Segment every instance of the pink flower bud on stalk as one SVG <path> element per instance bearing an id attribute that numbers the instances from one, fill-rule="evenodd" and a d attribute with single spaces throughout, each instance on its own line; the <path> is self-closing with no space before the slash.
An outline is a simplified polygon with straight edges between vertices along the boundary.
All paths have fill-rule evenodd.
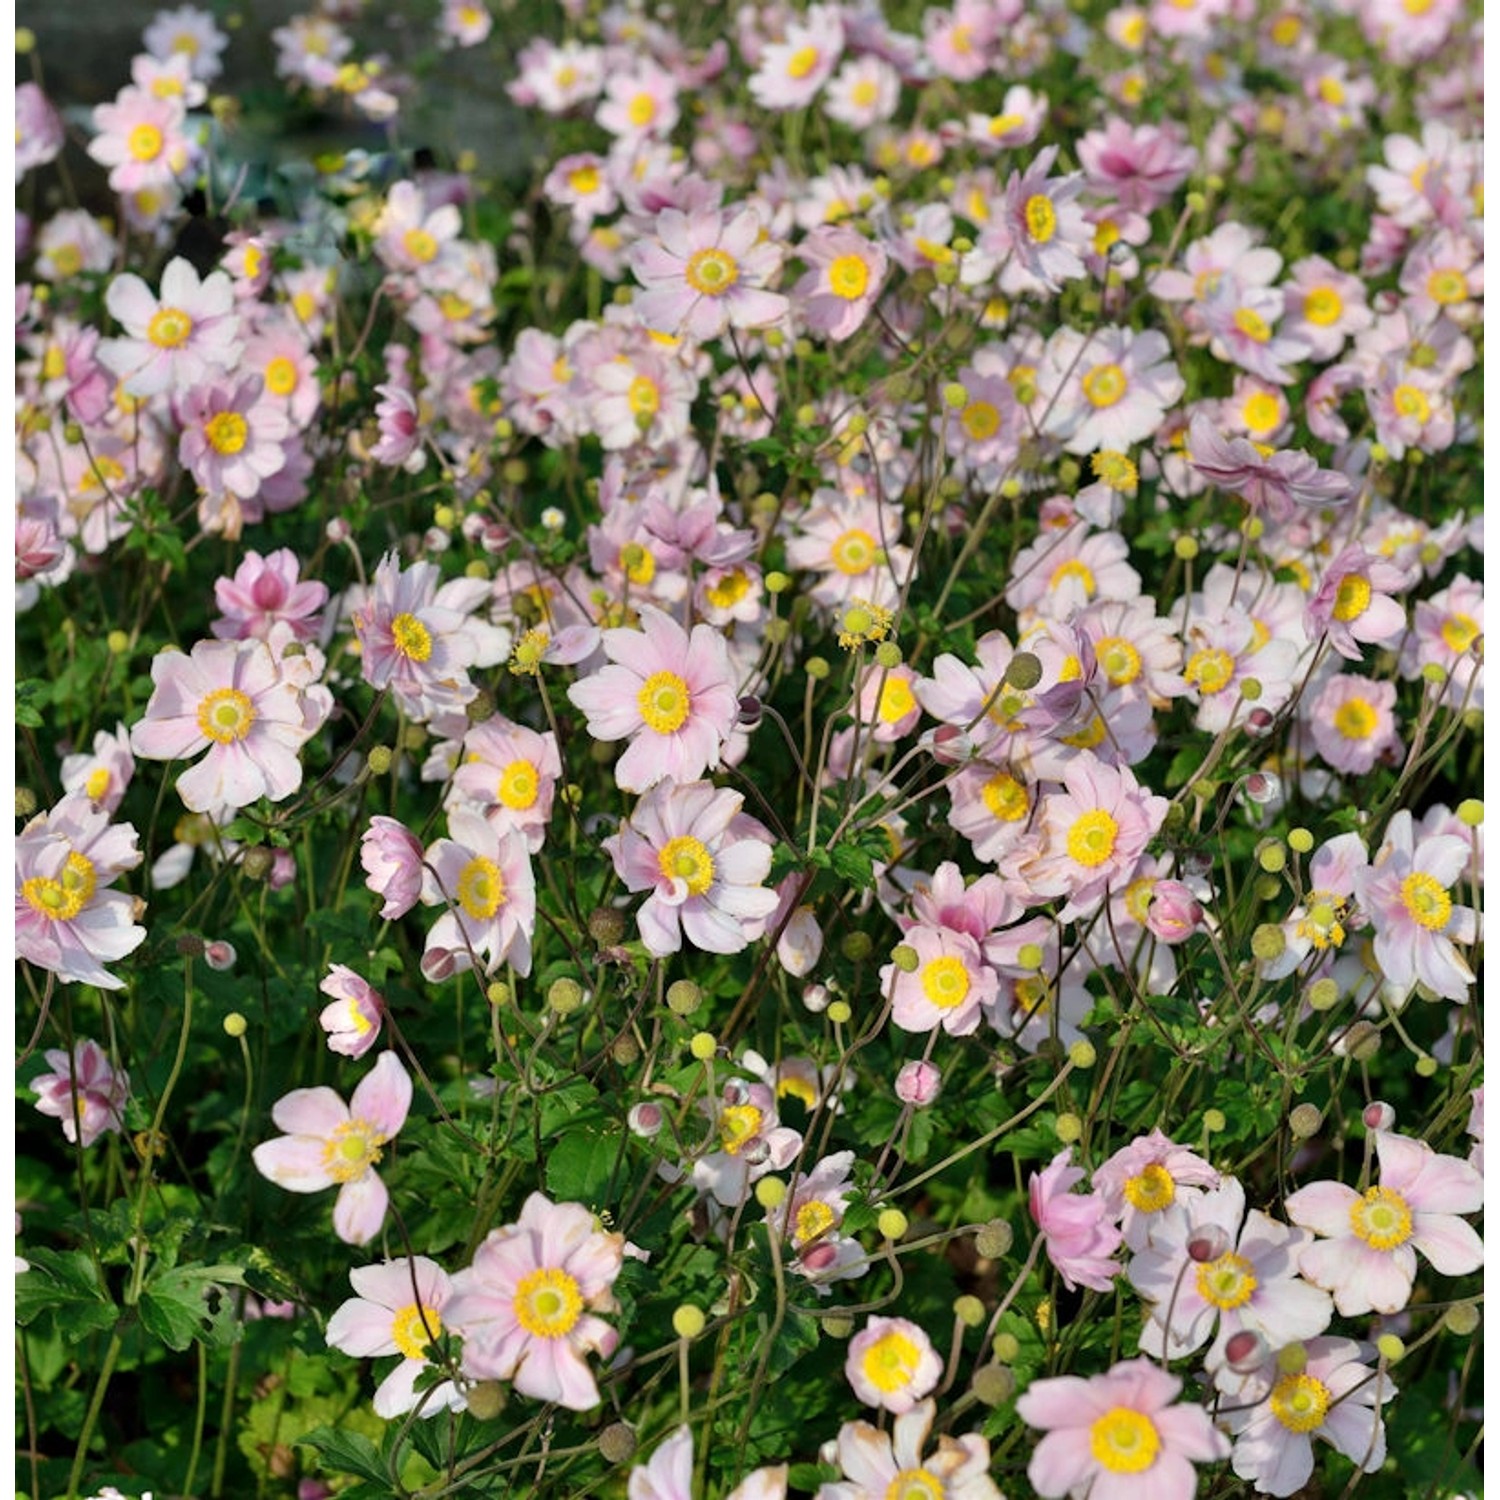
<path id="1" fill-rule="evenodd" d="M 1225 1231 L 1218 1227 L 1210 1225 L 1200 1229 L 1188 1240 L 1187 1247 L 1189 1258 L 1199 1264 L 1207 1264 L 1217 1260 L 1227 1253 L 1231 1247 L 1231 1242 Z"/>
<path id="2" fill-rule="evenodd" d="M 1155 883 L 1146 915 L 1146 928 L 1161 942 L 1172 945 L 1185 941 L 1203 920 L 1202 908 L 1189 889 L 1178 880 L 1162 879 Z"/>
<path id="3" fill-rule="evenodd" d="M 226 941 L 209 941 L 204 948 L 204 958 L 209 967 L 217 971 L 226 971 L 232 968 L 238 956 L 233 945 Z"/>
<path id="4" fill-rule="evenodd" d="M 941 1086 L 941 1073 L 937 1067 L 925 1060 L 908 1061 L 900 1070 L 895 1081 L 895 1093 L 904 1104 L 917 1108 L 925 1108 L 937 1099 Z"/>
<path id="5" fill-rule="evenodd" d="M 1228 1339 L 1224 1348 L 1225 1360 L 1229 1369 L 1238 1375 L 1251 1373 L 1265 1362 L 1269 1353 L 1269 1347 L 1265 1339 L 1253 1330 L 1241 1329 Z"/>
<path id="6" fill-rule="evenodd" d="M 411 911 L 421 892 L 423 849 L 416 837 L 397 820 L 378 815 L 373 817 L 361 843 L 361 862 L 366 872 L 366 884 L 370 890 L 385 899 L 380 914 L 384 920 L 394 920 Z"/>
<path id="7" fill-rule="evenodd" d="M 664 1123 L 664 1116 L 661 1107 L 653 1102 L 643 1101 L 632 1106 L 627 1117 L 627 1124 L 632 1133 L 645 1139 L 651 1139 L 659 1133 Z"/>
<path id="8" fill-rule="evenodd" d="M 1388 1131 L 1394 1128 L 1396 1113 L 1393 1107 L 1387 1103 L 1377 1100 L 1370 1103 L 1364 1108 L 1362 1118 L 1367 1129 Z"/>

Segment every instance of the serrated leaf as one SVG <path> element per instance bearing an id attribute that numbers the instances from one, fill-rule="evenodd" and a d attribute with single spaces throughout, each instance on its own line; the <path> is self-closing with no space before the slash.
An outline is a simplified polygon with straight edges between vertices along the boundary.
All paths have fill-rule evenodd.
<path id="1" fill-rule="evenodd" d="M 68 1342 L 75 1342 L 85 1334 L 112 1326 L 119 1314 L 106 1289 L 101 1284 L 91 1258 L 82 1250 L 63 1252 L 34 1249 L 28 1251 L 30 1268 L 15 1279 L 15 1321 L 25 1327 L 45 1312 L 53 1312 L 58 1331 Z"/>
<path id="2" fill-rule="evenodd" d="M 620 1132 L 611 1128 L 587 1126 L 569 1132 L 547 1150 L 545 1174 L 549 1190 L 557 1199 L 580 1202 L 593 1207 L 601 1206 L 616 1162 L 619 1158 Z"/>
<path id="3" fill-rule="evenodd" d="M 871 887 L 874 882 L 874 862 L 869 853 L 855 844 L 842 843 L 833 847 L 830 852 L 831 865 L 834 873 L 857 889 L 863 890 Z"/>
<path id="4" fill-rule="evenodd" d="M 377 1446 L 368 1438 L 358 1433 L 338 1430 L 325 1425 L 312 1430 L 298 1440 L 300 1444 L 312 1447 L 318 1454 L 320 1472 L 330 1474 L 350 1473 L 385 1487 L 385 1492 L 389 1494 L 390 1478 Z"/>
<path id="5" fill-rule="evenodd" d="M 183 1351 L 198 1337 L 215 1344 L 227 1341 L 223 1308 L 210 1308 L 205 1295 L 211 1287 L 243 1284 L 243 1269 L 237 1266 L 190 1264 L 161 1271 L 147 1279 L 138 1308 L 142 1324 L 148 1332 L 174 1350 Z"/>

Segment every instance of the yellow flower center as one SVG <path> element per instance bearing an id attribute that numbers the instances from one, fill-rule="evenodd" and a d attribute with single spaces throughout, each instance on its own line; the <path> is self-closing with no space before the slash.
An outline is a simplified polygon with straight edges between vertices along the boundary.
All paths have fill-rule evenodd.
<path id="1" fill-rule="evenodd" d="M 847 576 L 853 576 L 865 573 L 874 565 L 878 548 L 875 538 L 862 529 L 854 528 L 844 532 L 834 542 L 830 551 L 831 561 L 836 569 Z"/>
<path id="2" fill-rule="evenodd" d="M 135 160 L 143 162 L 153 161 L 159 156 L 163 148 L 164 140 L 162 132 L 156 125 L 149 123 L 140 123 L 132 129 L 127 138 L 127 150 Z"/>
<path id="3" fill-rule="evenodd" d="M 763 1113 L 757 1106 L 748 1104 L 724 1106 L 720 1113 L 719 1128 L 722 1147 L 729 1155 L 736 1155 L 753 1139 L 759 1134 L 763 1120 Z"/>
<path id="4" fill-rule="evenodd" d="M 597 191 L 600 184 L 600 174 L 594 165 L 586 165 L 569 171 L 567 182 L 570 189 L 581 196 L 587 196 Z"/>
<path id="5" fill-rule="evenodd" d="M 1139 876 L 1126 887 L 1124 901 L 1128 915 L 1136 922 L 1145 925 L 1157 881 L 1156 876 Z"/>
<path id="6" fill-rule="evenodd" d="M 155 346 L 164 349 L 176 349 L 186 342 L 193 330 L 193 321 L 187 313 L 177 308 L 161 307 L 151 318 L 147 327 L 147 340 Z"/>
<path id="7" fill-rule="evenodd" d="M 1338 79 L 1330 75 L 1325 75 L 1318 82 L 1317 88 L 1320 99 L 1324 102 L 1335 107 L 1344 104 L 1346 97 L 1346 90 Z"/>
<path id="8" fill-rule="evenodd" d="M 1114 817 L 1105 810 L 1096 808 L 1082 814 L 1073 824 L 1068 834 L 1066 844 L 1068 854 L 1076 862 L 1091 869 L 1108 860 L 1114 850 L 1119 826 Z"/>
<path id="9" fill-rule="evenodd" d="M 52 344 L 47 347 L 43 357 L 41 371 L 44 379 L 52 380 L 62 377 L 66 372 L 66 357 L 60 345 Z"/>
<path id="10" fill-rule="evenodd" d="M 250 698 L 242 691 L 232 688 L 221 688 L 210 692 L 200 702 L 197 714 L 198 727 L 205 736 L 218 744 L 226 744 L 242 740 L 247 736 L 256 718 L 256 711 Z"/>
<path id="11" fill-rule="evenodd" d="M 643 418 L 650 419 L 655 417 L 660 407 L 660 390 L 656 383 L 647 375 L 636 375 L 631 381 L 626 394 L 627 403 L 633 416 L 639 419 Z"/>
<path id="12" fill-rule="evenodd" d="M 227 411 L 218 413 L 205 424 L 204 433 L 211 447 L 219 454 L 232 456 L 242 451 L 248 439 L 248 425 L 243 416 L 236 412 Z"/>
<path id="13" fill-rule="evenodd" d="M 1420 926 L 1431 931 L 1441 932 L 1448 926 L 1452 910 L 1452 902 L 1447 890 L 1432 875 L 1422 872 L 1414 872 L 1403 879 L 1400 889 L 1400 898 L 1405 909 Z"/>
<path id="14" fill-rule="evenodd" d="M 849 301 L 857 300 L 864 295 L 868 287 L 870 277 L 869 268 L 864 259 L 855 254 L 847 254 L 838 257 L 829 264 L 828 271 L 829 288 L 836 296 Z"/>
<path id="15" fill-rule="evenodd" d="M 403 235 L 402 245 L 409 258 L 422 264 L 427 264 L 434 260 L 439 252 L 439 246 L 434 236 L 423 228 L 417 227 L 409 230 Z"/>
<path id="16" fill-rule="evenodd" d="M 692 896 L 701 896 L 712 886 L 715 876 L 715 864 L 706 846 L 699 839 L 689 836 L 679 836 L 670 840 L 659 852 L 658 865 L 663 875 L 669 880 L 682 880 Z"/>
<path id="17" fill-rule="evenodd" d="M 1101 1466 L 1114 1473 L 1139 1473 L 1153 1466 L 1161 1447 L 1161 1439 L 1153 1422 L 1143 1413 L 1126 1407 L 1113 1407 L 1090 1425 L 1090 1440 L 1092 1455 Z"/>
<path id="18" fill-rule="evenodd" d="M 1085 727 L 1062 737 L 1065 743 L 1077 748 L 1094 749 L 1106 739 L 1108 732 L 1107 727 L 1102 716 L 1095 712 Z"/>
<path id="19" fill-rule="evenodd" d="M 358 1179 L 382 1159 L 381 1147 L 386 1139 L 375 1124 L 362 1119 L 355 1119 L 338 1124 L 325 1142 L 323 1152 L 323 1168 L 335 1182 L 345 1183 Z"/>
<path id="20" fill-rule="evenodd" d="M 390 626 L 394 647 L 401 654 L 414 661 L 423 662 L 430 658 L 433 647 L 432 636 L 424 624 L 414 615 L 404 612 L 395 617 Z"/>
<path id="21" fill-rule="evenodd" d="M 1468 293 L 1466 280 L 1460 272 L 1450 269 L 1440 269 L 1431 274 L 1427 283 L 1428 294 L 1433 301 L 1441 305 L 1451 305 L 1464 301 Z"/>
<path id="22" fill-rule="evenodd" d="M 1108 408 L 1119 402 L 1125 394 L 1128 387 L 1128 378 L 1119 364 L 1110 362 L 1094 366 L 1082 377 L 1082 389 L 1087 400 L 1096 408 Z"/>
<path id="23" fill-rule="evenodd" d="M 1345 940 L 1346 932 L 1342 924 L 1342 903 L 1336 895 L 1323 890 L 1309 892 L 1306 915 L 1297 923 L 1297 935 L 1306 940 L 1318 951 L 1325 951 L 1329 946 L 1340 947 Z"/>
<path id="24" fill-rule="evenodd" d="M 583 1301 L 579 1284 L 573 1276 L 558 1268 L 541 1268 L 523 1277 L 517 1285 L 514 1307 L 515 1320 L 533 1337 L 552 1339 L 564 1337 L 573 1329 L 582 1315 Z"/>
<path id="25" fill-rule="evenodd" d="M 640 128 L 650 124 L 656 117 L 658 109 L 657 101 L 651 94 L 642 92 L 635 95 L 631 100 L 627 109 L 627 116 L 633 126 Z"/>
<path id="26" fill-rule="evenodd" d="M 1183 678 L 1203 695 L 1213 695 L 1227 687 L 1234 675 L 1234 659 L 1226 652 L 1217 648 L 1206 648 L 1195 653 L 1190 657 L 1183 671 Z"/>
<path id="27" fill-rule="evenodd" d="M 55 269 L 61 276 L 68 277 L 75 275 L 82 269 L 83 261 L 82 251 L 78 245 L 71 243 L 59 246 L 51 252 L 50 258 Z"/>
<path id="28" fill-rule="evenodd" d="M 1339 706 L 1333 717 L 1333 726 L 1343 737 L 1354 740 L 1368 739 L 1376 730 L 1378 723 L 1378 714 L 1368 699 L 1356 697 Z"/>
<path id="29" fill-rule="evenodd" d="M 1125 454 L 1114 450 L 1101 450 L 1092 457 L 1091 466 L 1095 476 L 1111 488 L 1122 493 L 1132 495 L 1136 492 L 1139 476 L 1138 468 Z"/>
<path id="30" fill-rule="evenodd" d="M 1425 394 L 1418 388 L 1409 384 L 1401 384 L 1392 392 L 1392 404 L 1399 417 L 1415 419 L 1420 424 L 1424 425 L 1431 417 L 1431 406 Z"/>
<path id="31" fill-rule="evenodd" d="M 901 1469 L 889 1483 L 885 1491 L 884 1500 L 942 1500 L 949 1493 L 945 1480 L 925 1468 Z"/>
<path id="32" fill-rule="evenodd" d="M 199 39 L 193 34 L 187 31 L 178 33 L 174 38 L 169 50 L 174 53 L 181 53 L 191 57 L 196 56 L 200 49 Z"/>
<path id="33" fill-rule="evenodd" d="M 1403 8 L 1409 16 L 1418 17 L 1428 14 L 1435 0 L 1402 0 Z"/>
<path id="34" fill-rule="evenodd" d="M 800 1245 L 816 1237 L 835 1224 L 835 1215 L 829 1205 L 819 1199 L 812 1199 L 802 1205 L 796 1215 L 793 1232 L 794 1242 Z"/>
<path id="35" fill-rule="evenodd" d="M 1470 616 L 1462 613 L 1455 613 L 1446 617 L 1440 630 L 1443 641 L 1456 654 L 1461 654 L 1466 651 L 1480 632 L 1479 624 Z"/>
<path id="36" fill-rule="evenodd" d="M 981 798 L 986 808 L 996 819 L 1006 822 L 1015 822 L 1025 817 L 1029 810 L 1029 799 L 1024 785 L 1009 773 L 1001 771 L 988 778 L 981 789 Z"/>
<path id="37" fill-rule="evenodd" d="M 1404 1198 L 1393 1190 L 1383 1187 L 1372 1187 L 1350 1208 L 1350 1221 L 1354 1234 L 1375 1250 L 1384 1251 L 1399 1247 L 1410 1238 L 1412 1227 L 1411 1212 Z"/>
<path id="38" fill-rule="evenodd" d="M 506 899 L 504 882 L 501 872 L 494 862 L 481 856 L 470 860 L 459 875 L 456 894 L 460 905 L 466 914 L 478 921 L 492 918 Z"/>
<path id="39" fill-rule="evenodd" d="M 1279 1379 L 1270 1396 L 1271 1411 L 1282 1426 L 1293 1432 L 1304 1433 L 1313 1431 L 1323 1423 L 1330 1403 L 1331 1392 L 1328 1386 L 1313 1376 L 1302 1373 L 1284 1376 Z"/>
<path id="40" fill-rule="evenodd" d="M 1261 343 L 1268 341 L 1271 335 L 1271 328 L 1262 317 L 1251 308 L 1242 307 L 1236 310 L 1233 320 L 1236 329 L 1254 342 Z"/>
<path id="41" fill-rule="evenodd" d="M 1028 198 L 1024 206 L 1024 216 L 1028 232 L 1034 241 L 1045 244 L 1056 234 L 1057 216 L 1051 200 L 1044 194 L 1035 194 Z"/>
<path id="42" fill-rule="evenodd" d="M 1097 254 L 1104 255 L 1120 238 L 1120 231 L 1118 226 L 1113 220 L 1103 219 L 1096 224 L 1092 240 L 1093 248 Z"/>
<path id="43" fill-rule="evenodd" d="M 1273 22 L 1270 33 L 1272 41 L 1279 47 L 1291 47 L 1302 34 L 1303 27 L 1300 18 L 1290 13 L 1283 13 Z"/>
<path id="44" fill-rule="evenodd" d="M 519 811 L 531 808 L 536 802 L 539 789 L 539 779 L 536 767 L 526 759 L 511 760 L 503 769 L 497 787 L 497 798 L 502 805 L 510 809 Z"/>
<path id="45" fill-rule="evenodd" d="M 743 569 L 736 568 L 729 571 L 714 584 L 705 589 L 705 597 L 710 605 L 718 609 L 730 609 L 746 595 L 750 588 L 750 579 Z"/>
<path id="46" fill-rule="evenodd" d="M 898 1328 L 885 1333 L 865 1350 L 861 1363 L 864 1376 L 879 1391 L 886 1394 L 905 1389 L 914 1379 L 921 1355 L 918 1346 Z"/>
<path id="47" fill-rule="evenodd" d="M 948 1010 L 958 1006 L 964 1001 L 970 991 L 970 976 L 962 960 L 956 956 L 944 955 L 929 961 L 923 966 L 920 977 L 923 994 L 930 1003 L 941 1010 Z"/>
<path id="48" fill-rule="evenodd" d="M 714 247 L 697 251 L 688 260 L 684 274 L 688 286 L 702 295 L 717 297 L 727 293 L 739 280 L 739 269 L 734 257 L 724 250 Z"/>
<path id="49" fill-rule="evenodd" d="M 441 1319 L 435 1309 L 413 1303 L 405 1306 L 394 1314 L 391 1327 L 391 1338 L 404 1358 L 418 1360 L 425 1359 L 425 1349 L 442 1331 Z"/>
<path id="50" fill-rule="evenodd" d="M 1150 1163 L 1139 1173 L 1127 1179 L 1123 1188 L 1125 1199 L 1138 1211 L 1144 1213 L 1156 1213 L 1171 1205 L 1175 1200 L 1175 1181 L 1169 1172 L 1159 1163 Z"/>
<path id="51" fill-rule="evenodd" d="M 1140 675 L 1142 664 L 1139 652 L 1128 640 L 1118 636 L 1102 637 L 1095 645 L 1096 662 L 1112 684 L 1125 685 L 1137 679 Z"/>
<path id="52" fill-rule="evenodd" d="M 1244 403 L 1242 413 L 1246 425 L 1252 433 L 1264 433 L 1273 430 L 1281 420 L 1281 408 L 1275 397 L 1268 392 L 1258 391 L 1251 394 Z"/>
<path id="53" fill-rule="evenodd" d="M 819 61 L 819 54 L 817 48 L 807 44 L 793 52 L 787 60 L 786 70 L 789 77 L 796 80 L 804 79 L 815 69 Z"/>
<path id="54" fill-rule="evenodd" d="M 1309 290 L 1304 300 L 1303 311 L 1305 319 L 1316 326 L 1328 326 L 1338 321 L 1343 311 L 1343 299 L 1333 287 L 1323 286 Z"/>
<path id="55" fill-rule="evenodd" d="M 59 880 L 42 877 L 32 877 L 23 883 L 22 895 L 29 905 L 42 916 L 51 920 L 68 921 L 77 916 L 92 898 L 97 887 L 96 868 L 86 855 L 71 850 Z"/>
<path id="56" fill-rule="evenodd" d="M 688 685 L 682 677 L 669 671 L 658 671 L 647 679 L 638 693 L 637 700 L 639 710 L 646 727 L 660 734 L 669 734 L 678 730 L 690 716 L 691 700 Z"/>
<path id="57" fill-rule="evenodd" d="M 1333 618 L 1345 624 L 1360 617 L 1368 608 L 1372 594 L 1371 585 L 1362 574 L 1349 574 L 1340 580 L 1332 611 Z"/>
<path id="58" fill-rule="evenodd" d="M 965 433 L 971 441 L 982 442 L 992 437 L 999 431 L 1001 424 L 1000 413 L 993 403 L 982 400 L 975 400 L 966 405 L 960 415 L 960 423 Z"/>
<path id="59" fill-rule="evenodd" d="M 918 705 L 909 683 L 904 678 L 888 677 L 881 688 L 877 709 L 877 716 L 883 723 L 893 724 L 898 722 L 916 709 Z"/>
<path id="60" fill-rule="evenodd" d="M 1227 1310 L 1242 1307 L 1251 1297 L 1259 1285 L 1251 1264 L 1246 1258 L 1229 1251 L 1211 1262 L 1198 1266 L 1196 1274 L 1197 1290 L 1204 1301 L 1218 1308 Z"/>
<path id="61" fill-rule="evenodd" d="M 1021 126 L 1024 122 L 1023 116 L 1017 113 L 1005 113 L 991 117 L 987 125 L 987 133 L 993 138 L 997 138 Z"/>
<path id="62" fill-rule="evenodd" d="M 266 389 L 274 395 L 282 397 L 288 396 L 296 389 L 299 379 L 296 363 L 286 356 L 277 356 L 270 360 L 266 367 L 264 376 Z"/>
<path id="63" fill-rule="evenodd" d="M 109 789 L 112 778 L 107 768 L 100 766 L 90 773 L 84 784 L 86 795 L 93 801 L 102 801 Z"/>
<path id="64" fill-rule="evenodd" d="M 858 107 L 865 108 L 871 107 L 877 102 L 879 95 L 878 87 L 873 80 L 866 78 L 857 81 L 851 88 L 849 97 L 851 102 Z"/>
<path id="65" fill-rule="evenodd" d="M 1077 580 L 1082 586 L 1087 597 L 1092 597 L 1096 590 L 1096 581 L 1091 569 L 1079 559 L 1073 559 L 1059 565 L 1052 573 L 1049 583 L 1049 591 L 1055 591 L 1069 580 Z"/>

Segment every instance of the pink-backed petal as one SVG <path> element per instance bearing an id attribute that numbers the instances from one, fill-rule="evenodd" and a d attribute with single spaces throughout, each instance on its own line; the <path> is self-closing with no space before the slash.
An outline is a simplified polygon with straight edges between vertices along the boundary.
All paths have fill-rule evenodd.
<path id="1" fill-rule="evenodd" d="M 566 1341 L 533 1339 L 514 1377 L 515 1390 L 539 1400 L 556 1402 L 573 1410 L 588 1410 L 599 1403 L 598 1391 L 592 1376 L 577 1354 Z"/>
<path id="2" fill-rule="evenodd" d="M 1079 1377 L 1064 1376 L 1036 1381 L 1021 1395 L 1016 1404 L 1017 1414 L 1030 1426 L 1046 1429 L 1065 1429 L 1086 1425 L 1109 1409 L 1112 1399 L 1106 1397 L 1097 1386 Z"/>
<path id="3" fill-rule="evenodd" d="M 322 1140 L 306 1136 L 283 1136 L 257 1146 L 252 1153 L 254 1164 L 262 1175 L 286 1190 L 301 1193 L 317 1192 L 332 1185 L 334 1180 L 324 1166 L 324 1144 Z"/>
<path id="4" fill-rule="evenodd" d="M 357 1298 L 352 1298 L 340 1305 L 329 1319 L 325 1333 L 328 1345 L 358 1358 L 388 1355 L 399 1351 L 392 1335 L 394 1318 L 390 1308 Z"/>
<path id="5" fill-rule="evenodd" d="M 1104 1472 L 1094 1459 L 1081 1431 L 1058 1430 L 1046 1433 L 1033 1451 L 1027 1467 L 1027 1476 L 1035 1490 L 1047 1500 L 1058 1500 L 1076 1490 L 1080 1492 L 1090 1477 Z"/>
<path id="6" fill-rule="evenodd" d="M 1426 1258 L 1438 1273 L 1451 1276 L 1466 1275 L 1481 1268 L 1484 1254 L 1482 1239 L 1470 1225 L 1453 1215 L 1418 1212 L 1414 1217 L 1414 1230 L 1409 1243 Z"/>
<path id="7" fill-rule="evenodd" d="M 383 1224 L 388 1205 L 388 1190 L 375 1172 L 367 1170 L 362 1176 L 343 1185 L 334 1204 L 333 1223 L 335 1232 L 346 1244 L 365 1245 L 378 1234 Z"/>
<path id="8" fill-rule="evenodd" d="M 159 307 L 158 301 L 140 277 L 132 273 L 125 273 L 113 278 L 106 292 L 105 301 L 110 314 L 135 337 L 144 336 L 147 326 Z"/>
<path id="9" fill-rule="evenodd" d="M 271 1113 L 273 1123 L 289 1135 L 305 1135 L 325 1138 L 351 1119 L 348 1107 L 334 1090 L 325 1086 L 294 1090 L 283 1096 L 273 1105 Z"/>
<path id="10" fill-rule="evenodd" d="M 381 1054 L 374 1067 L 357 1086 L 351 1098 L 349 1107 L 351 1116 L 374 1124 L 388 1141 L 395 1136 L 405 1122 L 410 1107 L 413 1089 L 411 1079 L 395 1052 L 388 1050 Z"/>
<path id="11" fill-rule="evenodd" d="M 1344 1184 L 1333 1182 L 1315 1182 L 1291 1194 L 1285 1201 L 1286 1213 L 1293 1223 L 1323 1235 L 1331 1236 L 1346 1235 L 1350 1229 L 1350 1212 L 1359 1199 L 1359 1194 Z"/>

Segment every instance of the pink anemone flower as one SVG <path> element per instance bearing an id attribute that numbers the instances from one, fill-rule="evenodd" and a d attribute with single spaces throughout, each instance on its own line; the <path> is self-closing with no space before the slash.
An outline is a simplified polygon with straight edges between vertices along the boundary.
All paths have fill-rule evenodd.
<path id="1" fill-rule="evenodd" d="M 380 1232 L 389 1202 L 387 1189 L 375 1171 L 385 1145 L 399 1132 L 407 1117 L 412 1097 L 411 1079 L 394 1052 L 386 1051 L 356 1088 L 347 1104 L 329 1087 L 294 1089 L 272 1107 L 272 1121 L 286 1134 L 257 1146 L 252 1153 L 256 1168 L 271 1181 L 291 1192 L 312 1193 L 339 1184 L 333 1215 L 334 1231 L 343 1242 L 362 1246 Z"/>

